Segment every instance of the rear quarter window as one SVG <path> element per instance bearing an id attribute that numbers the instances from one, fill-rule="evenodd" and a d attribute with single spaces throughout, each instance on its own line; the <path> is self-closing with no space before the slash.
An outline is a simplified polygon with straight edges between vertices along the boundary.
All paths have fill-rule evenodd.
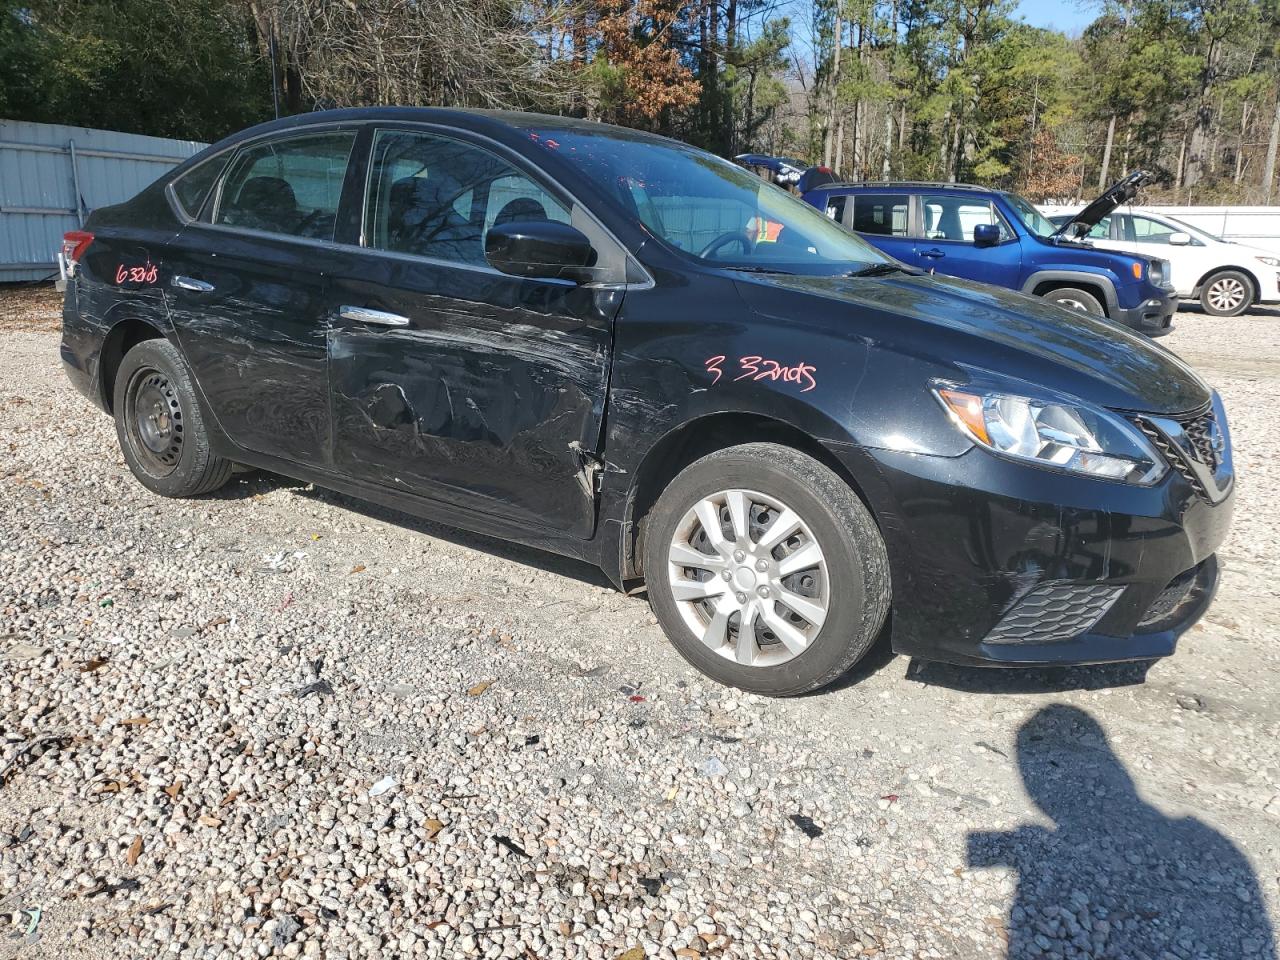
<path id="1" fill-rule="evenodd" d="M 909 228 L 909 196 L 885 194 L 855 194 L 852 198 L 852 211 L 846 206 L 844 223 L 858 233 L 907 237 Z"/>
<path id="2" fill-rule="evenodd" d="M 171 185 L 181 211 L 188 219 L 195 219 L 199 217 L 203 205 L 226 163 L 228 155 L 224 154 L 205 161 L 193 167 L 174 180 Z"/>

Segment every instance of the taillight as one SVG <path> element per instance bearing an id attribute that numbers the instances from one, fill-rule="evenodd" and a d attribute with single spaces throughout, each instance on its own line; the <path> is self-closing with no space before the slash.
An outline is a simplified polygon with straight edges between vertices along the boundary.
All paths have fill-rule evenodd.
<path id="1" fill-rule="evenodd" d="M 94 238 L 92 233 L 80 230 L 75 230 L 64 234 L 61 247 L 61 254 L 69 275 L 73 273 L 78 261 Z"/>

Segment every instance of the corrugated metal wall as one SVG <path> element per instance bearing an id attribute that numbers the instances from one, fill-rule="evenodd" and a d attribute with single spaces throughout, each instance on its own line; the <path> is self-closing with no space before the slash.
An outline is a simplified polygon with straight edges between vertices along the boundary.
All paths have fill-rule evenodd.
<path id="1" fill-rule="evenodd" d="M 204 148 L 205 144 L 71 126 L 0 120 L 0 282 L 39 279 L 56 272 L 56 252 L 64 232 L 77 228 L 92 209 L 128 199 L 182 160 Z"/>

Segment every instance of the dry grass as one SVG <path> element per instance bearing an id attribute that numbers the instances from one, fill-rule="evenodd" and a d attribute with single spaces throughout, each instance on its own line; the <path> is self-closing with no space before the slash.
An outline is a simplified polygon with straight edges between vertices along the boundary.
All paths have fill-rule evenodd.
<path id="1" fill-rule="evenodd" d="M 55 290 L 52 282 L 36 284 L 10 284 L 0 285 L 0 332 L 55 331 L 60 330 L 63 299 L 63 295 Z"/>

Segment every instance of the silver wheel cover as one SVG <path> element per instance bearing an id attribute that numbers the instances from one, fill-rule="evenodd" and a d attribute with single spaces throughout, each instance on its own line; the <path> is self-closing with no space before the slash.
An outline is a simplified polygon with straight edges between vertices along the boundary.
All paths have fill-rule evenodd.
<path id="1" fill-rule="evenodd" d="M 1207 296 L 1210 306 L 1214 309 L 1224 312 L 1228 312 L 1238 309 L 1244 301 L 1247 295 L 1247 291 L 1243 283 L 1235 277 L 1222 277 L 1210 285 Z"/>
<path id="2" fill-rule="evenodd" d="M 815 641 L 828 614 L 830 594 L 826 557 L 811 529 L 797 513 L 776 497 L 749 490 L 733 489 L 715 493 L 698 501 L 680 520 L 668 548 L 668 584 L 683 622 L 711 651 L 739 665 L 757 667 L 777 666 L 798 657 Z"/>

